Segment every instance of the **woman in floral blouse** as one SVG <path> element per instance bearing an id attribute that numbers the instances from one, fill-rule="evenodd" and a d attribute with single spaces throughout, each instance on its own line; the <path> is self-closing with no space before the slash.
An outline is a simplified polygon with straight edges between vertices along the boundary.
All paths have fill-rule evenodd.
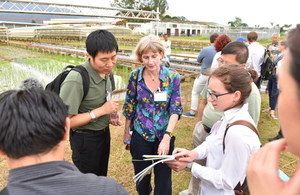
<path id="1" fill-rule="evenodd" d="M 164 48 L 158 36 L 148 35 L 140 40 L 133 53 L 135 61 L 141 62 L 143 66 L 132 71 L 127 88 L 126 98 L 123 108 L 123 114 L 126 119 L 123 139 L 124 143 L 131 140 L 130 152 L 134 160 L 142 160 L 144 155 L 164 155 L 171 154 L 174 148 L 174 142 L 175 138 L 172 134 L 176 124 L 182 112 L 180 93 L 180 76 L 177 71 L 165 67 L 161 65 L 161 60 L 165 53 Z M 171 170 L 166 164 L 160 163 L 154 167 L 155 180 L 154 181 L 154 194 L 165 195 L 172 195 Z M 151 183 L 151 173 L 137 183 L 136 189 L 140 195 L 150 194 L 152 190 Z M 133 161 L 135 175 L 141 171 L 152 163 L 151 161 Z M 132 136 L 130 133 L 132 130 Z"/>

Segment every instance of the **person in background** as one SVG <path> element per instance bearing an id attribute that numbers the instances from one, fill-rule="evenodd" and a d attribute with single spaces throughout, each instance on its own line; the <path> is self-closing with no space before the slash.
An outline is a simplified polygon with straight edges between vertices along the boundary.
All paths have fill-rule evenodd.
<path id="1" fill-rule="evenodd" d="M 197 60 L 201 65 L 200 75 L 198 75 L 194 81 L 192 92 L 191 101 L 191 108 L 189 112 L 182 114 L 182 116 L 187 117 L 195 117 L 195 112 L 197 111 L 198 105 L 198 100 L 199 94 L 200 94 L 208 79 L 210 69 L 214 55 L 216 54 L 215 41 L 219 35 L 217 33 L 213 33 L 210 37 L 210 41 L 211 45 L 207 47 L 204 47 L 200 52 L 197 58 Z"/>
<path id="2" fill-rule="evenodd" d="M 217 121 L 221 119 L 225 112 L 214 110 L 212 103 L 208 102 L 210 96 L 207 90 L 208 86 L 207 83 L 201 94 L 202 98 L 198 108 L 197 122 L 194 129 L 193 134 L 193 145 L 195 148 L 204 142 L 206 138 L 211 132 L 212 127 Z M 229 43 L 222 49 L 220 59 L 218 62 L 218 67 L 228 64 L 237 64 L 245 68 L 248 57 L 248 47 L 243 43 L 239 41 L 235 41 L 230 43 Z M 257 127 L 260 115 L 261 101 L 261 96 L 256 85 L 252 82 L 252 88 L 251 93 L 247 100 L 249 107 L 249 112 L 254 121 Z M 198 195 L 201 180 L 193 175 L 189 185 L 188 193 L 194 195 Z M 206 159 L 205 159 L 195 161 L 195 163 L 199 163 L 200 165 L 205 166 L 206 164 Z"/>
<path id="3" fill-rule="evenodd" d="M 242 37 L 239 37 L 235 39 L 237 40 L 235 41 L 239 41 L 244 42 L 248 40 Z"/>
<path id="4" fill-rule="evenodd" d="M 105 30 L 96 30 L 88 35 L 86 42 L 86 47 L 88 55 L 88 59 L 83 65 L 89 74 L 90 80 L 89 90 L 87 96 L 82 100 L 84 92 L 83 87 L 82 78 L 79 72 L 75 71 L 71 71 L 63 82 L 61 86 L 60 96 L 69 109 L 69 117 L 71 121 L 71 126 L 72 130 L 70 134 L 70 141 L 72 152 L 72 158 L 73 162 L 80 171 L 84 173 L 93 173 L 99 176 L 107 176 L 110 148 L 110 133 L 109 124 L 116 125 L 121 125 L 120 120 L 110 120 L 111 117 L 116 115 L 118 119 L 119 100 L 111 97 L 112 92 L 115 88 L 111 74 L 114 66 L 116 65 L 117 59 L 118 44 L 113 34 Z"/>
<path id="5" fill-rule="evenodd" d="M 246 176 L 246 167 L 251 154 L 259 149 L 261 144 L 258 135 L 251 129 L 244 125 L 234 125 L 228 128 L 228 126 L 236 121 L 241 120 L 246 121 L 254 126 L 256 126 L 248 111 L 248 104 L 245 99 L 251 94 L 253 79 L 257 79 L 257 74 L 255 70 L 251 69 L 246 70 L 240 65 L 225 65 L 218 68 L 211 73 L 209 80 L 208 90 L 209 96 L 208 101 L 212 104 L 215 110 L 224 112 L 223 118 L 213 125 L 210 134 L 203 143 L 191 151 L 180 148 L 176 148 L 173 153 L 177 161 L 170 161 L 164 162 L 176 171 L 180 171 L 186 168 L 191 168 L 191 174 L 201 180 L 201 190 L 198 194 L 205 195 L 230 195 L 234 194 L 234 189 L 238 183 L 243 184 Z M 206 166 L 195 163 L 194 160 L 207 158 Z"/>
<path id="6" fill-rule="evenodd" d="M 271 38 L 272 39 L 272 43 L 268 44 L 266 47 L 266 49 L 270 51 L 271 57 L 273 58 L 277 57 L 280 53 L 280 51 L 278 49 L 279 43 L 279 39 L 280 35 L 276 33 L 274 33 Z M 268 84 L 265 90 L 265 93 L 269 93 Z"/>
<path id="7" fill-rule="evenodd" d="M 257 32 L 252 31 L 247 34 L 247 38 L 249 43 L 248 49 L 249 47 L 249 55 L 250 59 L 247 63 L 247 67 L 253 68 L 253 69 L 257 71 L 259 77 L 258 79 L 255 83 L 259 90 L 261 87 L 261 66 L 263 62 L 264 58 L 265 49 L 258 41 L 257 43 L 258 36 Z"/>
<path id="8" fill-rule="evenodd" d="M 272 141 L 277 140 L 283 138 L 282 130 L 281 126 L 276 136 L 268 139 L 268 141 Z M 279 61 L 278 61 L 276 69 L 276 77 L 278 77 L 278 75 L 283 64 L 283 58 Z M 285 52 L 287 45 L 286 40 L 283 41 L 286 43 L 282 43 L 286 45 L 285 46 L 284 52 Z M 276 99 L 278 99 L 279 91 L 278 89 L 277 92 L 278 90 Z M 278 88 L 278 85 L 277 86 Z"/>
<path id="9" fill-rule="evenodd" d="M 266 49 L 270 51 L 271 53 L 272 58 L 273 58 L 277 57 L 280 53 L 279 48 L 279 41 L 280 35 L 276 33 L 272 35 L 271 40 L 272 38 L 272 43 L 268 44 L 266 47 Z"/>
<path id="10" fill-rule="evenodd" d="M 300 26 L 298 23 L 297 27 L 290 30 L 287 35 L 287 48 L 284 55 L 283 64 L 278 73 L 278 81 L 280 93 L 278 99 L 278 112 L 279 120 L 284 138 L 266 144 L 257 152 L 252 155 L 249 162 L 247 170 L 247 180 L 251 195 L 271 194 L 273 195 L 294 194 L 292 195 L 300 194 L 300 187 L 299 183 L 300 179 L 300 171 L 299 166 L 295 171 L 292 178 L 288 181 L 284 181 L 279 177 L 278 170 L 280 160 L 282 151 L 288 151 L 300 158 L 300 144 L 299 140 L 300 136 L 299 126 L 300 112 L 300 64 Z"/>
<path id="11" fill-rule="evenodd" d="M 112 178 L 104 177 L 100 177 L 93 174 L 83 174 L 70 162 L 64 161 L 65 149 L 65 144 L 69 136 L 70 124 L 67 107 L 58 96 L 58 95 L 49 91 L 35 88 L 29 88 L 22 90 L 11 90 L 0 94 L 0 108 L 2 112 L 0 112 L 0 154 L 6 158 L 9 169 L 8 181 L 7 185 L 0 193 L 1 194 L 24 195 L 24 194 L 37 195 L 43 194 L 47 195 L 68 194 L 80 195 L 84 194 L 91 195 L 103 194 L 105 195 L 128 194 L 125 189 Z"/>
<path id="12" fill-rule="evenodd" d="M 215 48 L 217 53 L 215 55 L 213 59 L 211 67 L 211 71 L 212 71 L 218 67 L 218 61 L 220 58 L 221 52 L 224 47 L 229 43 L 232 42 L 231 38 L 227 35 L 223 34 L 221 35 L 216 39 L 215 44 Z"/>
<path id="13" fill-rule="evenodd" d="M 126 143 L 130 140 L 130 152 L 133 159 L 138 161 L 133 161 L 134 169 L 135 175 L 153 163 L 150 161 L 143 161 L 143 155 L 164 155 L 171 154 L 174 148 L 175 137 L 173 135 L 176 124 L 182 112 L 180 93 L 180 76 L 178 72 L 174 70 L 161 65 L 161 59 L 163 58 L 165 50 L 163 45 L 158 37 L 154 35 L 149 35 L 142 38 L 137 45 L 133 52 L 134 60 L 143 64 L 143 66 L 134 70 L 131 72 L 127 88 L 126 96 L 123 108 L 123 114 L 126 118 L 124 131 L 123 142 Z M 159 195 L 172 195 L 172 190 L 171 170 L 165 163 L 160 163 L 154 166 L 154 194 Z M 151 181 L 151 174 L 147 174 L 141 181 L 136 184 L 136 189 L 139 195 L 150 195 L 152 190 Z"/>
<path id="14" fill-rule="evenodd" d="M 284 40 L 279 43 L 278 50 L 280 52 L 279 55 L 276 56 L 273 61 L 275 65 L 275 67 L 269 80 L 268 81 L 268 85 L 267 87 L 269 91 L 269 105 L 270 117 L 273 119 L 277 120 L 277 118 L 275 115 L 275 111 L 277 103 L 278 90 L 277 75 L 277 71 L 279 66 L 281 66 L 280 63 L 280 62 L 282 59 L 283 58 L 286 47 L 286 41 Z"/>
<path id="15" fill-rule="evenodd" d="M 167 34 L 164 34 L 163 37 L 162 43 L 163 43 L 165 50 L 165 55 L 169 62 L 171 61 L 171 41 L 169 39 Z"/>

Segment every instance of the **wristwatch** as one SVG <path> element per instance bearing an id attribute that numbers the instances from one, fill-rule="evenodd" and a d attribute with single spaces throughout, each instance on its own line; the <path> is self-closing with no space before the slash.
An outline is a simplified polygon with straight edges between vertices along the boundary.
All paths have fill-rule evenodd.
<path id="1" fill-rule="evenodd" d="M 91 121 L 94 122 L 98 119 L 97 118 L 93 112 L 92 111 L 88 111 L 89 114 L 91 118 Z"/>
<path id="2" fill-rule="evenodd" d="M 173 135 L 173 133 L 168 131 L 165 131 L 164 135 L 165 134 L 166 134 L 170 136 L 171 138 Z"/>

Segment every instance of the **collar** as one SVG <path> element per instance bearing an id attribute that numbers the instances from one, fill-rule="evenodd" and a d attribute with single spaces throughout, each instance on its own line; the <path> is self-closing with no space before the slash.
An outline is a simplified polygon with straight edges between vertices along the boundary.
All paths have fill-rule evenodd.
<path id="1" fill-rule="evenodd" d="M 168 74 L 169 69 L 164 67 L 161 65 L 160 64 L 159 79 L 163 82 L 165 82 L 166 78 L 166 77 Z M 143 78 L 143 72 L 145 68 L 143 65 L 140 69 L 139 67 L 138 80 L 139 81 L 141 81 Z"/>
<path id="2" fill-rule="evenodd" d="M 228 110 L 224 112 L 224 114 L 223 118 L 229 123 L 234 122 L 236 117 L 237 116 L 241 115 L 243 112 L 247 112 L 248 110 L 248 103 L 245 103 L 243 106 L 239 107 L 235 107 Z"/>
<path id="3" fill-rule="evenodd" d="M 255 41 L 255 42 L 248 43 L 251 45 L 256 45 L 260 43 L 258 42 Z"/>
<path id="4" fill-rule="evenodd" d="M 43 176 L 51 174 L 54 175 L 60 174 L 66 172 L 66 170 L 71 171 L 78 171 L 78 169 L 72 164 L 66 161 L 51 161 L 49 162 L 41 163 L 12 169 L 9 172 L 9 174 L 8 179 L 9 183 L 18 181 L 19 182 L 34 180 L 37 178 L 43 177 Z"/>

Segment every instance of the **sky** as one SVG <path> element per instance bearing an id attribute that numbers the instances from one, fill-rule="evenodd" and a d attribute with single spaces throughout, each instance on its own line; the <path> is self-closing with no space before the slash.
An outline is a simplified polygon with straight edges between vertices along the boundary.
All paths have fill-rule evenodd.
<path id="1" fill-rule="evenodd" d="M 235 17 L 241 18 L 243 22 L 249 24 L 247 25 L 253 27 L 258 24 L 261 27 L 271 27 L 271 21 L 274 25 L 278 24 L 281 26 L 285 24 L 292 24 L 293 27 L 298 23 L 300 23 L 299 8 L 300 0 L 286 0 L 282 1 L 276 0 L 209 0 L 168 0 L 169 8 L 169 15 L 174 16 L 183 16 L 190 20 L 196 21 L 215 22 L 220 24 L 227 25 L 229 21 L 235 21 Z M 64 0 L 64 2 L 71 2 L 72 4 L 87 5 L 91 5 L 103 7 L 110 7 L 110 0 L 84 0 L 86 1 L 78 0 Z M 55 2 L 59 2 L 62 0 L 42 0 L 40 1 Z"/>

